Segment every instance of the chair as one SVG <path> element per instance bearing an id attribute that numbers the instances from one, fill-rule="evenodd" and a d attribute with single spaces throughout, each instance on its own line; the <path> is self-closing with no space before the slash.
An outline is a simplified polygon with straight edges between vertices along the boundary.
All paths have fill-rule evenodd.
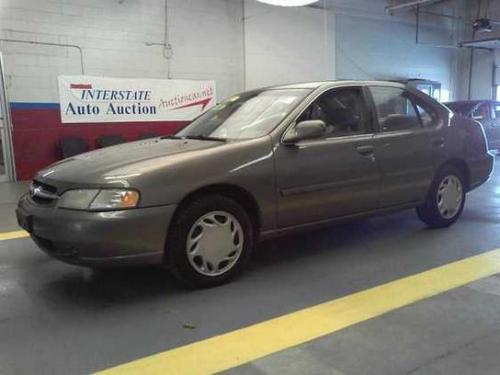
<path id="1" fill-rule="evenodd" d="M 88 145 L 86 141 L 82 137 L 74 136 L 63 137 L 59 142 L 59 146 L 61 150 L 62 157 L 65 159 L 88 151 Z"/>
<path id="2" fill-rule="evenodd" d="M 153 133 L 149 132 L 144 132 L 139 134 L 137 140 L 143 140 L 147 139 L 154 138 L 158 137 L 158 134 Z"/>
<path id="3" fill-rule="evenodd" d="M 120 144 L 125 143 L 125 139 L 122 136 L 118 135 L 105 135 L 98 138 L 97 139 L 97 143 L 99 148 L 102 148 Z"/>

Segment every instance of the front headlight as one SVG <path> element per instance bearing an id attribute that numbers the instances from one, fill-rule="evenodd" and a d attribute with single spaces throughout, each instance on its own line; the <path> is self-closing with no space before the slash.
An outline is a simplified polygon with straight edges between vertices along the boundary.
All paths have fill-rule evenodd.
<path id="1" fill-rule="evenodd" d="M 92 202 L 99 192 L 99 190 L 81 189 L 83 190 L 69 190 L 62 194 L 57 203 L 58 207 L 63 208 L 79 210 L 87 210 Z"/>
<path id="2" fill-rule="evenodd" d="M 100 191 L 90 205 L 90 210 L 108 210 L 123 209 L 132 208 L 136 207 L 139 201 L 139 194 L 136 190 L 113 189 L 106 189 Z"/>
<path id="3" fill-rule="evenodd" d="M 139 201 L 140 196 L 138 192 L 134 190 L 120 189 L 104 189 L 100 190 L 94 189 L 81 189 L 77 190 L 69 190 L 62 195 L 58 202 L 58 207 L 70 209 L 81 210 L 101 211 L 127 209 L 136 207 Z"/>

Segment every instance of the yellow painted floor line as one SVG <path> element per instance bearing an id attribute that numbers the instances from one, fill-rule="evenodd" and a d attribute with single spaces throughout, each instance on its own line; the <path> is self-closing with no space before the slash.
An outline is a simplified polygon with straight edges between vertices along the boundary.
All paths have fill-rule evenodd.
<path id="1" fill-rule="evenodd" d="M 500 272 L 500 248 L 492 251 L 468 258 L 369 289 L 237 330 L 144 358 L 103 371 L 99 373 L 103 375 L 126 374 L 211 374 L 232 368 L 282 350 L 313 340 L 410 304 L 464 285 L 474 281 Z"/>
<path id="2" fill-rule="evenodd" d="M 19 231 L 4 232 L 0 232 L 0 241 L 7 240 L 17 239 L 22 238 L 29 237 L 29 235 L 26 231 L 22 230 L 17 230 Z"/>

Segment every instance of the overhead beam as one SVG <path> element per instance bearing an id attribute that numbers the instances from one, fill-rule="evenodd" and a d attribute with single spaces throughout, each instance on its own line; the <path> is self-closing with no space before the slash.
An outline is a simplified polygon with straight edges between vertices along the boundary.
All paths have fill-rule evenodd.
<path id="1" fill-rule="evenodd" d="M 410 1 L 398 4 L 387 6 L 385 8 L 386 12 L 392 12 L 397 10 L 401 10 L 411 8 L 417 6 L 425 5 L 433 3 L 440 1 L 441 0 L 412 0 L 414 1 Z"/>

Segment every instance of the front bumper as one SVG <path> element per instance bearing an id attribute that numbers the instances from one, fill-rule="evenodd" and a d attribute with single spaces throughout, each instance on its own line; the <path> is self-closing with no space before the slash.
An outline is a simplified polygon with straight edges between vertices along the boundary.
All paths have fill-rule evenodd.
<path id="1" fill-rule="evenodd" d="M 30 233 L 34 241 L 44 252 L 67 263 L 92 266 L 136 265 L 149 264 L 162 264 L 167 231 L 176 207 L 172 205 L 105 212 L 93 212 L 62 209 L 40 205 L 32 201 L 26 194 L 20 199 L 16 213 L 20 225 Z"/>

